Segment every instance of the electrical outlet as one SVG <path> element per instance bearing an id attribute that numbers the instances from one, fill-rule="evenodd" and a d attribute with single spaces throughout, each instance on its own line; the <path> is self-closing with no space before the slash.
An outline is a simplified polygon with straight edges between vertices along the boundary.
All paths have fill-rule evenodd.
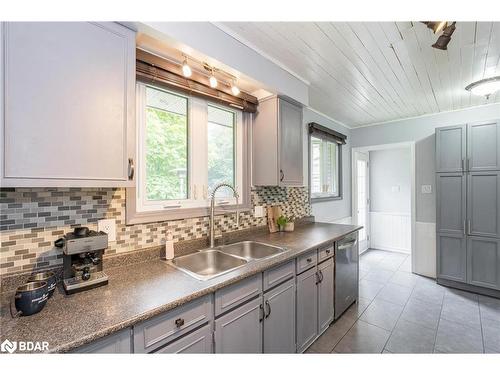
<path id="1" fill-rule="evenodd" d="M 422 194 L 431 194 L 432 192 L 432 185 L 423 185 L 422 184 L 421 189 Z"/>
<path id="2" fill-rule="evenodd" d="M 266 216 L 265 215 L 265 213 L 264 206 L 255 206 L 254 211 L 254 217 L 258 218 Z"/>
<path id="3" fill-rule="evenodd" d="M 98 231 L 102 231 L 108 234 L 108 242 L 112 242 L 116 241 L 116 223 L 115 219 L 105 219 L 101 220 L 98 220 Z"/>

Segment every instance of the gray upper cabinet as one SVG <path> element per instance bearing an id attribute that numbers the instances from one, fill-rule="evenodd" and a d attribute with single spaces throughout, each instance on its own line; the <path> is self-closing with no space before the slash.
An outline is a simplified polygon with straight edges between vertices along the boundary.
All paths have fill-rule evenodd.
<path id="1" fill-rule="evenodd" d="M 318 278 L 316 268 L 313 268 L 297 276 L 297 352 L 303 352 L 316 338 L 318 330 L 318 294 L 317 290 Z"/>
<path id="2" fill-rule="evenodd" d="M 262 298 L 257 298 L 220 317 L 215 320 L 215 353 L 262 353 L 262 325 L 263 315 Z"/>
<path id="3" fill-rule="evenodd" d="M 458 126 L 452 126 L 436 129 L 436 172 L 456 172 L 465 170 L 466 147 L 466 125 L 460 125 Z"/>
<path id="4" fill-rule="evenodd" d="M 467 231 L 468 235 L 493 237 L 500 238 L 500 172 L 490 171 L 492 172 L 471 172 L 468 174 L 467 193 Z"/>
<path id="5" fill-rule="evenodd" d="M 334 263 L 332 257 L 326 261 L 318 265 L 319 280 L 318 289 L 318 328 L 320 333 L 326 330 L 334 318 Z"/>
<path id="6" fill-rule="evenodd" d="M 499 121 L 491 121 L 479 123 L 468 124 L 467 135 L 467 170 L 471 171 L 500 170 L 500 125 Z"/>
<path id="7" fill-rule="evenodd" d="M 3 186 L 19 187 L 50 186 L 72 187 L 95 186 L 133 186 L 133 165 L 135 154 L 135 32 L 116 23 L 74 22 L 3 23 L 2 33 L 3 45 L 3 70 L 4 122 L 1 127 L 0 141 L 5 145 L 0 153 L 1 181 Z"/>
<path id="8" fill-rule="evenodd" d="M 500 239 L 491 239 L 471 236 L 468 237 L 467 252 L 467 281 L 471 284 L 478 286 L 496 289 L 500 290 Z"/>
<path id="9" fill-rule="evenodd" d="M 296 336 L 295 301 L 296 297 L 295 280 L 292 279 L 288 281 L 264 294 L 264 341 L 263 345 L 264 353 L 295 353 L 296 347 Z"/>
<path id="10" fill-rule="evenodd" d="M 302 108 L 284 99 L 276 97 L 263 99 L 259 104 L 252 129 L 253 156 L 253 184 L 257 186 L 303 186 L 304 182 L 303 175 L 303 137 Z"/>
<path id="11" fill-rule="evenodd" d="M 436 175 L 437 213 L 437 233 L 450 234 L 461 236 L 465 236 L 466 224 L 466 177 L 464 173 L 441 173 Z"/>

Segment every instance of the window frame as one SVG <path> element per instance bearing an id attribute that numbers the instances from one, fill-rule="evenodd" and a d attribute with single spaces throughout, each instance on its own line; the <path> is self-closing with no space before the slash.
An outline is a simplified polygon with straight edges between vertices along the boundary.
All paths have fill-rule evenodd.
<path id="1" fill-rule="evenodd" d="M 222 208 L 229 213 L 238 210 L 250 210 L 250 176 L 249 129 L 251 120 L 244 119 L 244 114 L 239 110 L 216 103 L 194 96 L 184 94 L 162 86 L 144 82 L 137 82 L 136 89 L 137 96 L 136 107 L 137 164 L 139 170 L 137 175 L 135 187 L 126 189 L 126 223 L 131 224 L 209 216 L 210 194 L 208 187 L 208 169 L 206 165 L 207 160 L 208 144 L 206 140 L 208 135 L 208 106 L 232 112 L 234 116 L 234 154 L 235 178 L 238 192 L 240 197 L 237 205 L 234 197 L 225 197 L 217 198 L 215 202 L 224 203 L 217 208 L 219 212 Z M 144 187 L 140 185 L 145 179 L 145 149 L 144 145 L 146 125 L 145 120 L 145 90 L 147 86 L 175 95 L 187 98 L 187 115 L 188 127 L 187 131 L 188 167 L 187 178 L 188 200 L 164 200 L 144 205 Z M 205 185 L 201 187 L 199 181 L 205 181 Z M 197 147 L 197 153 L 191 152 Z M 197 126 L 196 133 L 192 130 Z M 202 196 L 198 199 L 193 198 L 197 196 Z"/>
<path id="2" fill-rule="evenodd" d="M 308 179 L 309 195 L 311 203 L 329 201 L 343 200 L 343 160 L 342 156 L 343 152 L 343 144 L 336 142 L 317 134 L 313 134 L 309 131 L 308 138 Z M 314 196 L 312 189 L 312 139 L 313 137 L 322 141 L 336 143 L 338 151 L 338 160 L 337 164 L 338 174 L 338 195 L 330 194 L 326 194 L 319 196 Z M 323 159 L 320 163 L 324 163 Z"/>

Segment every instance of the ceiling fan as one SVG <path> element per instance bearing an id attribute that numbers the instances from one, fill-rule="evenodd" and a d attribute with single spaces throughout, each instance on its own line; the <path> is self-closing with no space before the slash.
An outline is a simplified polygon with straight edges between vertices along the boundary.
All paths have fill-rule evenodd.
<path id="1" fill-rule="evenodd" d="M 422 21 L 429 29 L 433 30 L 434 34 L 442 33 L 438 38 L 436 42 L 431 47 L 442 50 L 447 50 L 447 46 L 451 40 L 451 37 L 456 27 L 455 28 L 456 21 L 451 22 L 447 21 Z"/>

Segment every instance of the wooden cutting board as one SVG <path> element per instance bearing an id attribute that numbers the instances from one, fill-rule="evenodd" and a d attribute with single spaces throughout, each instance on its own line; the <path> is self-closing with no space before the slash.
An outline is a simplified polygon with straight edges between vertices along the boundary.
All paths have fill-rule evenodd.
<path id="1" fill-rule="evenodd" d="M 270 233 L 274 233 L 279 231 L 279 228 L 277 222 L 276 222 L 278 218 L 282 215 L 282 211 L 280 206 L 271 206 L 267 208 L 268 227 Z"/>

